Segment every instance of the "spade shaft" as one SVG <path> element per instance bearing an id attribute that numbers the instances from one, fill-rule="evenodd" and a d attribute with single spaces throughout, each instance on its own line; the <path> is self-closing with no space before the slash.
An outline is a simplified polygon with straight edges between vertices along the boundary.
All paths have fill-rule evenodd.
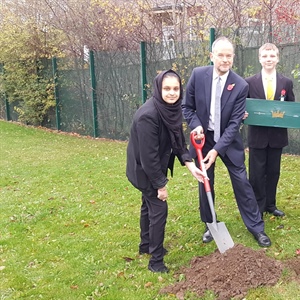
<path id="1" fill-rule="evenodd" d="M 205 137 L 199 141 L 195 139 L 196 132 L 191 132 L 190 138 L 193 146 L 196 150 L 197 155 L 201 171 L 203 172 L 205 176 L 203 180 L 204 187 L 207 197 L 209 206 L 211 211 L 212 219 L 212 223 L 206 223 L 209 230 L 210 230 L 211 234 L 215 241 L 219 251 L 223 253 L 234 246 L 234 243 L 230 234 L 224 222 L 217 222 L 216 217 L 212 195 L 209 181 L 207 177 L 205 165 L 203 160 L 202 149 L 204 145 L 205 141 Z"/>

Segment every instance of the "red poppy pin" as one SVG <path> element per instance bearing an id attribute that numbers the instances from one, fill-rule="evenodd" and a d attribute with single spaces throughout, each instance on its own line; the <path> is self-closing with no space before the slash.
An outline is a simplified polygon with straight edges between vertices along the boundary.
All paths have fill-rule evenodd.
<path id="1" fill-rule="evenodd" d="M 281 91 L 280 101 L 284 101 L 286 93 L 286 91 L 287 90 L 283 89 Z"/>
<path id="2" fill-rule="evenodd" d="M 235 84 L 234 82 L 233 84 L 229 84 L 227 87 L 227 90 L 230 91 L 234 88 Z"/>

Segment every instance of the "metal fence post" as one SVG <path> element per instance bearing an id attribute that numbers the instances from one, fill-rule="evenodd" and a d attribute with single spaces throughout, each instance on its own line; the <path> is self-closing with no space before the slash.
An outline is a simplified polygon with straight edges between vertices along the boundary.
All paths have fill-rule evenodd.
<path id="1" fill-rule="evenodd" d="M 210 53 L 212 50 L 212 45 L 215 40 L 215 28 L 210 28 Z M 210 65 L 213 65 L 213 63 L 214 62 L 210 61 Z"/>
<path id="2" fill-rule="evenodd" d="M 10 105 L 8 100 L 7 99 L 6 94 L 4 94 L 5 100 L 5 108 L 6 116 L 6 120 L 9 121 L 11 120 L 10 111 Z"/>
<path id="3" fill-rule="evenodd" d="M 98 137 L 98 123 L 97 104 L 96 85 L 95 66 L 94 53 L 91 49 L 89 52 L 90 70 L 91 81 L 92 97 L 92 102 L 93 122 L 93 134 L 95 138 Z"/>
<path id="4" fill-rule="evenodd" d="M 10 121 L 11 120 L 10 111 L 10 105 L 5 91 L 3 91 L 3 98 L 5 106 L 5 117 L 7 121 Z M 0 71 L 2 76 L 4 76 L 5 71 L 4 66 L 4 64 L 0 64 Z"/>
<path id="5" fill-rule="evenodd" d="M 56 104 L 55 108 L 56 118 L 56 126 L 57 130 L 60 130 L 61 126 L 60 117 L 59 98 L 58 88 L 57 83 L 57 62 L 56 57 L 53 57 L 52 60 L 52 66 L 54 85 L 54 93 Z"/>
<path id="6" fill-rule="evenodd" d="M 141 68 L 141 76 L 142 94 L 142 99 L 143 103 L 145 103 L 147 98 L 147 92 L 145 88 L 147 83 L 146 74 L 146 42 L 142 41 L 140 44 L 140 50 Z"/>

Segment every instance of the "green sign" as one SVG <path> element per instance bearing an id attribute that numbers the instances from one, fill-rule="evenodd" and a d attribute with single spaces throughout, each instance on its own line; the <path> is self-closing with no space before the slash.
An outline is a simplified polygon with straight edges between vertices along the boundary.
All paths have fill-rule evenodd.
<path id="1" fill-rule="evenodd" d="M 251 125 L 267 126 L 272 127 L 295 128 L 300 128 L 300 103 L 294 102 L 285 101 L 269 100 L 246 98 L 246 110 L 250 115 L 244 120 L 244 124 Z"/>

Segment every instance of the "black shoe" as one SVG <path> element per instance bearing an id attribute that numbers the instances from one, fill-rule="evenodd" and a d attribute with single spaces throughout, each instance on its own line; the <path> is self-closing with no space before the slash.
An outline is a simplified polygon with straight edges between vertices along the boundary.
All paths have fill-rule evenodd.
<path id="1" fill-rule="evenodd" d="M 204 243 L 208 243 L 212 241 L 213 239 L 213 238 L 209 229 L 207 228 L 206 228 L 204 233 L 202 237 L 203 244 Z"/>
<path id="2" fill-rule="evenodd" d="M 152 272 L 158 273 L 156 272 L 164 273 L 168 273 L 169 271 L 169 270 L 165 265 L 155 266 L 148 265 L 148 269 Z"/>
<path id="3" fill-rule="evenodd" d="M 256 239 L 259 245 L 259 246 L 263 247 L 267 247 L 271 246 L 271 242 L 269 237 L 263 232 L 259 232 L 261 233 L 257 233 L 253 234 L 255 239 Z"/>
<path id="4" fill-rule="evenodd" d="M 277 217 L 281 217 L 285 216 L 285 213 L 282 211 L 278 209 L 276 209 L 272 212 L 269 212 L 272 214 Z"/>
<path id="5" fill-rule="evenodd" d="M 139 250 L 139 253 L 140 255 L 149 254 L 149 253 L 148 249 L 147 251 Z M 165 248 L 163 248 L 163 254 L 164 256 L 168 254 L 168 250 Z"/>

